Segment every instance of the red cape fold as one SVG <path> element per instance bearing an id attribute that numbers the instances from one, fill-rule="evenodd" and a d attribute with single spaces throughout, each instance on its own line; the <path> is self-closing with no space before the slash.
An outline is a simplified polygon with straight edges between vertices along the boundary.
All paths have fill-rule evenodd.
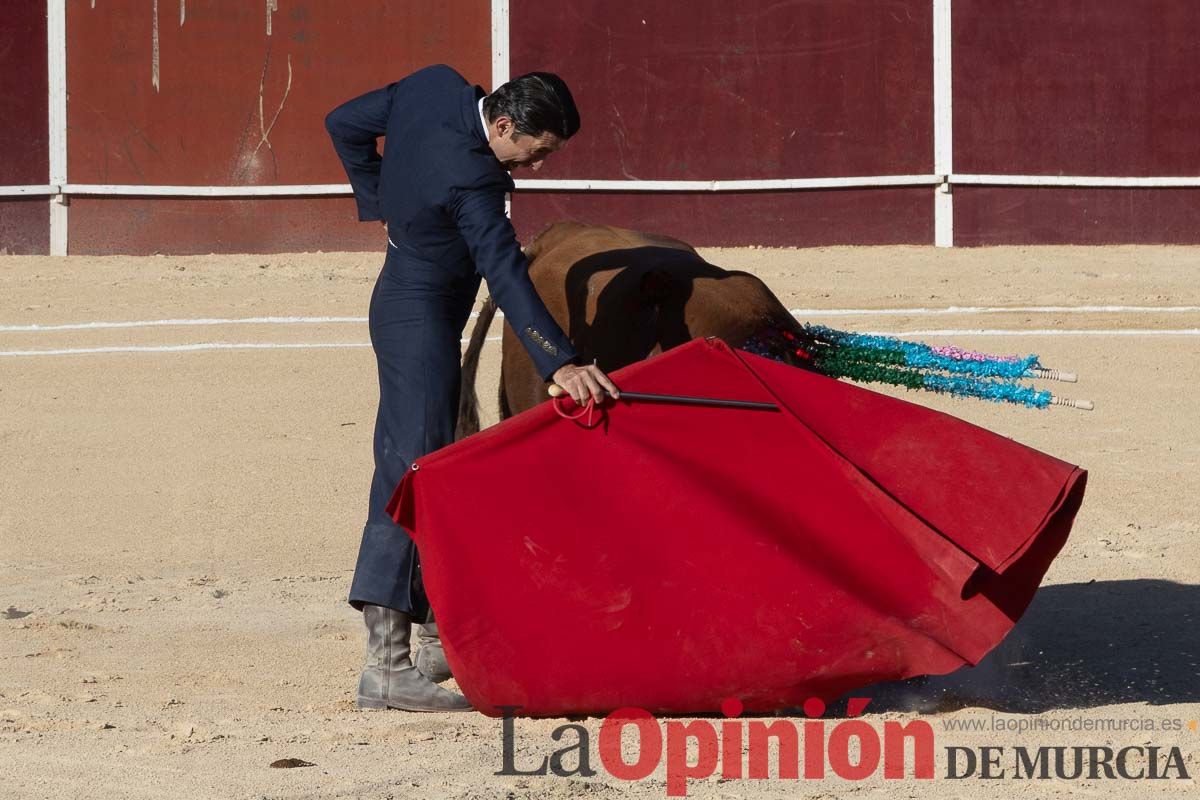
<path id="1" fill-rule="evenodd" d="M 631 705 L 662 714 L 714 712 L 724 698 L 739 697 L 750 712 L 795 708 L 810 696 L 830 700 L 855 687 L 975 664 L 1011 630 L 1065 541 L 1084 494 L 1086 471 L 941 412 L 739 351 L 715 340 L 696 340 L 614 373 L 618 385 L 631 391 L 775 402 L 779 412 L 641 402 L 610 403 L 604 424 L 590 429 L 559 417 L 549 402 L 420 459 L 397 489 L 388 510 L 414 537 L 448 659 L 463 692 L 482 713 L 499 716 L 499 706 L 520 706 L 520 715 L 596 714 Z"/>

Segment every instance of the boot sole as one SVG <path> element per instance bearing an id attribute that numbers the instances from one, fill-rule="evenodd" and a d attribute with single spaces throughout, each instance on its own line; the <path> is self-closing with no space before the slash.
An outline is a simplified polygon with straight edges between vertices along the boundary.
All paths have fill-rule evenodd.
<path id="1" fill-rule="evenodd" d="M 371 698 L 366 698 L 359 696 L 357 700 L 357 708 L 364 710 L 398 710 L 423 713 L 455 713 L 470 712 L 476 710 L 470 706 L 463 708 L 444 708 L 422 707 L 416 705 L 390 704 L 385 701 Z"/>

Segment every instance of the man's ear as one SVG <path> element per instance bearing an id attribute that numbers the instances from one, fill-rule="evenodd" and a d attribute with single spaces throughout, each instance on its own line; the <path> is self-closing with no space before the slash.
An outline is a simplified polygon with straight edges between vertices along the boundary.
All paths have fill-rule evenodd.
<path id="1" fill-rule="evenodd" d="M 502 138 L 508 136 L 516 129 L 512 119 L 504 114 L 496 118 L 493 122 L 496 128 L 497 134 Z"/>

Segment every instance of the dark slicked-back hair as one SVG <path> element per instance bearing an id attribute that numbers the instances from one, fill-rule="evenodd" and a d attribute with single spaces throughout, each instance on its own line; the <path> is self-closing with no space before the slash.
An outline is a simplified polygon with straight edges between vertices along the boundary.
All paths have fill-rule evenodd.
<path id="1" fill-rule="evenodd" d="M 483 111 L 490 123 L 500 116 L 508 116 L 514 121 L 517 132 L 536 137 L 548 132 L 567 140 L 576 133 L 580 126 L 580 117 L 572 96 L 565 82 L 557 75 L 547 72 L 532 72 L 516 78 L 502 85 L 484 99 Z"/>

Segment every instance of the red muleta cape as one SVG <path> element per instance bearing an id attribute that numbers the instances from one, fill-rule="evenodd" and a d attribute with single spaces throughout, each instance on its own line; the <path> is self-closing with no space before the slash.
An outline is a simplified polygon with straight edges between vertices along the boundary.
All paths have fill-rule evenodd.
<path id="1" fill-rule="evenodd" d="M 779 412 L 622 401 L 609 405 L 605 424 L 590 429 L 560 417 L 549 402 L 418 460 L 393 496 L 388 512 L 414 536 L 449 663 L 465 696 L 484 714 L 500 716 L 499 706 L 519 706 L 521 716 L 600 713 L 631 705 L 662 714 L 715 712 L 724 698 L 739 697 L 750 712 L 794 708 L 811 696 L 830 701 L 854 687 L 974 665 L 1010 631 L 1063 545 L 1084 495 L 1086 471 L 947 414 L 743 352 L 714 339 L 696 340 L 614 373 L 618 386 L 633 391 L 775 402 Z"/>

